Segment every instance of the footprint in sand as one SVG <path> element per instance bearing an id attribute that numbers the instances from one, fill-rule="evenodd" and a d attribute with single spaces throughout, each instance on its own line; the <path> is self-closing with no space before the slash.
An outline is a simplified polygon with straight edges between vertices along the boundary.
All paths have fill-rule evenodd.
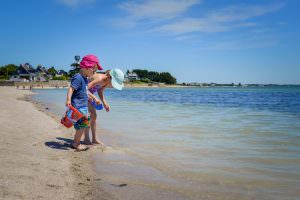
<path id="1" fill-rule="evenodd" d="M 121 184 L 110 184 L 113 186 L 120 187 L 124 187 L 128 185 L 125 183 Z"/>
<path id="2" fill-rule="evenodd" d="M 112 147 L 111 146 L 101 145 L 95 145 L 95 148 L 98 149 L 99 149 L 103 152 L 108 150 L 112 150 Z"/>

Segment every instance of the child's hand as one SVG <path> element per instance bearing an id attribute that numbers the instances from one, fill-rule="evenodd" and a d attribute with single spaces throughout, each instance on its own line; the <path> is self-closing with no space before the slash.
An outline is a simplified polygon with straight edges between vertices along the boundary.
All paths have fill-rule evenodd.
<path id="1" fill-rule="evenodd" d="M 105 107 L 106 112 L 109 112 L 110 111 L 110 107 L 107 103 L 103 103 L 104 109 Z"/>
<path id="2" fill-rule="evenodd" d="M 95 98 L 94 102 L 95 101 L 97 105 L 101 104 L 100 100 L 96 98 Z"/>
<path id="3" fill-rule="evenodd" d="M 71 104 L 71 101 L 69 100 L 66 101 L 66 105 L 68 108 Z"/>

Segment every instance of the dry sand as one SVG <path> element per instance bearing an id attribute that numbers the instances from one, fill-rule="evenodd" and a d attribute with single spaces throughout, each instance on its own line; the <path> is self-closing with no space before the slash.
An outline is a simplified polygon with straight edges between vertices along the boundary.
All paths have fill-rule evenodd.
<path id="1" fill-rule="evenodd" d="M 0 136 L 0 159 L 1 163 L 0 168 L 0 199 L 110 199 L 114 199 L 112 195 L 101 189 L 101 178 L 95 174 L 91 157 L 92 150 L 84 152 L 76 152 L 67 145 L 73 137 L 73 130 L 62 127 L 57 120 L 41 111 L 38 107 L 28 101 L 24 101 L 24 95 L 30 95 L 30 90 L 18 90 L 13 87 L 0 87 L 0 121 L 1 125 Z"/>

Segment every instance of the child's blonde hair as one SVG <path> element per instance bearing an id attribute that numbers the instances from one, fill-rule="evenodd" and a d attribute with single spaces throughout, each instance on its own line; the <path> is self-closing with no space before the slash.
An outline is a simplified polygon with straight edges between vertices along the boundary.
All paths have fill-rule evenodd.
<path id="1" fill-rule="evenodd" d="M 105 86 L 107 86 L 108 85 L 110 81 L 110 76 L 111 78 L 110 73 L 111 70 L 106 70 L 104 74 L 106 75 L 105 82 L 106 82 Z"/>

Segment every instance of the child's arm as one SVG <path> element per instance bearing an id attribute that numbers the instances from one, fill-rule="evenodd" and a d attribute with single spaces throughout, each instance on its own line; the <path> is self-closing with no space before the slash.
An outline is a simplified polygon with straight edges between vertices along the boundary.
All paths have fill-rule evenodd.
<path id="1" fill-rule="evenodd" d="M 92 99 L 94 101 L 98 104 L 100 104 L 100 102 L 95 95 L 94 95 L 89 91 L 88 90 L 88 95 L 89 99 Z"/>
<path id="2" fill-rule="evenodd" d="M 98 90 L 98 94 L 100 98 L 100 100 L 101 100 L 106 111 L 109 112 L 110 111 L 110 107 L 108 103 L 107 104 L 106 100 L 104 96 L 104 93 L 105 87 L 103 87 Z"/>
<path id="3" fill-rule="evenodd" d="M 100 104 L 100 102 L 96 96 L 94 95 L 89 91 L 88 92 L 88 94 L 89 98 L 90 98 L 96 102 L 98 104 Z M 88 84 L 88 90 L 93 87 L 100 81 L 96 79 L 98 78 L 96 78 Z"/>
<path id="4" fill-rule="evenodd" d="M 70 87 L 69 88 L 67 94 L 66 106 L 70 106 L 71 104 L 71 97 L 74 91 L 74 88 Z"/>
<path id="5" fill-rule="evenodd" d="M 88 89 L 89 89 L 93 87 L 98 83 L 96 82 L 100 82 L 96 79 L 95 79 L 89 83 L 88 84 Z"/>

